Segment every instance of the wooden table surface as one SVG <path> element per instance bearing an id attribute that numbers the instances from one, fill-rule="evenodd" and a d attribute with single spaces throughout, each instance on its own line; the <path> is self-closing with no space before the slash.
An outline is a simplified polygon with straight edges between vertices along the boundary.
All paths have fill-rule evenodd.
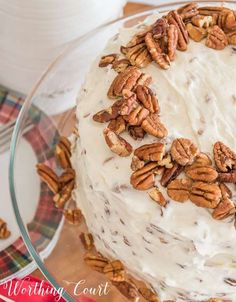
<path id="1" fill-rule="evenodd" d="M 99 282 L 106 281 L 101 278 L 100 274 L 98 279 L 95 273 L 91 271 L 86 267 L 81 266 L 84 251 L 81 251 L 81 247 L 79 239 L 78 228 L 72 226 L 67 223 L 65 223 L 59 240 L 55 248 L 49 257 L 44 261 L 48 270 L 51 272 L 54 272 L 54 277 L 56 278 L 62 275 L 65 280 L 70 281 L 77 281 L 83 278 L 89 281 L 87 286 L 91 286 L 94 284 L 93 279 L 97 281 L 99 278 Z M 148 5 L 136 3 L 128 3 L 124 9 L 124 14 L 126 15 L 130 14 L 147 9 L 152 7 Z M 128 301 L 124 299 L 113 290 L 115 294 L 110 294 L 106 299 L 102 298 L 101 300 L 97 298 L 98 301 L 116 302 Z M 45 279 L 45 278 L 38 268 L 33 274 L 35 276 L 41 279 Z M 67 290 L 71 291 L 72 289 L 68 282 L 64 286 Z M 78 238 L 78 243 L 73 239 Z M 62 261 L 60 260 L 64 258 L 63 263 L 57 261 Z M 60 286 L 63 281 L 60 280 Z M 79 231 L 81 233 L 81 226 Z"/>

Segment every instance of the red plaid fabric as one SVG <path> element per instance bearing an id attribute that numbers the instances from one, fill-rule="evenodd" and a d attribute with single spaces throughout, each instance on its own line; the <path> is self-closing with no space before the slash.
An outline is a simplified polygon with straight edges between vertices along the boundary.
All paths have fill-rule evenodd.
<path id="1" fill-rule="evenodd" d="M 54 236 L 57 229 L 62 218 L 62 211 L 57 210 L 52 201 L 52 193 L 48 190 L 47 186 L 41 183 L 41 190 L 37 208 L 33 219 L 27 226 L 30 238 L 35 248 L 38 252 L 43 251 L 48 245 Z M 24 134 L 24 138 L 29 142 L 36 155 L 39 162 L 48 162 L 46 163 L 55 169 L 56 165 L 52 147 L 57 141 L 59 136 L 52 121 L 41 111 L 36 107 L 32 107 L 29 113 L 29 118 L 33 126 L 29 131 Z M 0 280 L 9 277 L 29 264 L 32 260 L 23 242 L 22 238 L 18 238 L 14 243 L 4 250 L 0 252 Z M 11 93 L 3 89 L 0 89 L 0 123 L 3 124 L 7 123 L 12 120 L 16 119 L 22 106 L 23 98 L 15 93 Z"/>

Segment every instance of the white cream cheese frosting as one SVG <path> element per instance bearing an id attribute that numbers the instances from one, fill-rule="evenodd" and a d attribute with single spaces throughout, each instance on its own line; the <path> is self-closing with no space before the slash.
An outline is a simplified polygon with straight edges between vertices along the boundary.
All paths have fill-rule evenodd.
<path id="1" fill-rule="evenodd" d="M 172 299 L 176 301 L 202 301 L 215 296 L 236 301 L 236 233 L 231 218 L 221 221 L 214 220 L 207 209 L 198 207 L 190 202 L 180 203 L 170 200 L 164 209 L 150 199 L 147 192 L 136 191 L 130 184 L 131 168 L 130 170 L 131 157 L 122 158 L 112 153 L 105 143 L 103 135 L 104 124 L 99 124 L 93 121 L 92 116 L 102 109 L 109 107 L 113 102 L 107 98 L 107 92 L 116 74 L 110 67 L 98 68 L 98 59 L 93 65 L 78 99 L 77 114 L 80 137 L 77 141 L 73 157 L 74 166 L 77 173 L 78 189 L 75 190 L 75 198 L 84 215 L 89 229 L 93 235 L 97 249 L 104 255 L 121 260 L 133 275 L 151 284 L 158 293 L 161 299 Z M 178 137 L 186 137 L 196 143 L 201 151 L 212 155 L 213 145 L 218 139 L 236 151 L 236 100 L 236 50 L 231 45 L 220 52 L 207 48 L 204 44 L 191 41 L 186 52 L 177 52 L 177 57 L 168 71 L 161 70 L 154 62 L 142 70 L 152 76 L 153 80 L 150 86 L 157 95 L 161 109 L 161 119 L 167 128 L 169 133 L 166 143 L 168 148 L 168 141 Z M 118 53 L 121 45 L 125 45 L 138 29 L 136 27 L 131 29 L 122 29 L 119 35 L 109 41 L 103 54 Z M 153 137 L 147 136 L 141 141 L 134 141 L 126 132 L 123 136 L 134 148 L 157 140 Z M 236 192 L 233 187 L 233 201 L 236 197 Z"/>

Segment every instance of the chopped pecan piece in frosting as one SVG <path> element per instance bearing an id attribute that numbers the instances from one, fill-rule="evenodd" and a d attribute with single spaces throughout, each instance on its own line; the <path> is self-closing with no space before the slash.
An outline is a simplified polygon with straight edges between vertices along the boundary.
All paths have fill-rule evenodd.
<path id="1" fill-rule="evenodd" d="M 136 171 L 131 175 L 130 182 L 133 187 L 138 190 L 145 190 L 149 189 L 153 187 L 155 182 L 154 175 L 155 170 L 158 169 L 158 164 L 156 163 L 149 163 L 140 169 Z"/>
<path id="2" fill-rule="evenodd" d="M 226 198 L 222 198 L 222 199 L 218 205 L 214 210 L 212 214 L 212 217 L 215 219 L 220 220 L 224 219 L 233 214 L 235 214 L 236 210 L 234 202 L 229 199 L 230 198 L 224 197 Z"/>
<path id="3" fill-rule="evenodd" d="M 167 54 L 163 53 L 160 46 L 157 41 L 154 40 L 152 33 L 148 33 L 145 37 L 145 41 L 149 52 L 152 57 L 153 60 L 163 69 L 168 69 L 170 66 L 170 60 Z"/>
<path id="4" fill-rule="evenodd" d="M 40 163 L 41 164 L 37 164 L 37 172 L 43 182 L 45 182 L 51 191 L 56 194 L 58 192 L 60 188 L 60 184 L 58 176 L 56 174 L 51 168 L 44 164 Z"/>
<path id="5" fill-rule="evenodd" d="M 147 133 L 154 136 L 158 138 L 162 138 L 166 137 L 168 133 L 166 127 L 161 122 L 157 114 L 153 113 L 146 117 L 142 123 L 141 126 Z"/>
<path id="6" fill-rule="evenodd" d="M 192 187 L 192 181 L 188 179 L 175 179 L 168 184 L 167 189 L 167 193 L 169 197 L 176 201 L 180 202 L 184 202 L 188 200 L 190 195 L 191 185 Z"/>
<path id="7" fill-rule="evenodd" d="M 183 20 L 186 20 L 191 18 L 197 15 L 198 15 L 199 11 L 198 10 L 198 6 L 196 2 L 191 2 L 181 7 L 177 10 L 178 14 L 180 15 Z"/>
<path id="8" fill-rule="evenodd" d="M 118 56 L 118 54 L 110 54 L 102 56 L 99 62 L 99 67 L 105 67 L 111 64 L 115 61 Z"/>
<path id="9" fill-rule="evenodd" d="M 165 168 L 164 172 L 161 178 L 160 182 L 163 187 L 165 187 L 173 180 L 182 172 L 184 168 L 177 163 L 175 161 L 172 166 L 171 168 Z"/>
<path id="10" fill-rule="evenodd" d="M 223 31 L 219 26 L 215 25 L 208 31 L 208 35 L 205 43 L 207 47 L 212 48 L 217 50 L 221 50 L 225 48 L 228 44 L 228 40 L 226 35 Z"/>
<path id="11" fill-rule="evenodd" d="M 156 187 L 150 191 L 149 194 L 150 198 L 156 202 L 161 206 L 166 206 L 167 202 L 165 198 L 158 188 Z"/>
<path id="12" fill-rule="evenodd" d="M 165 151 L 165 147 L 164 144 L 158 142 L 158 143 L 147 144 L 142 146 L 138 148 L 134 151 L 134 155 L 135 155 L 140 159 L 146 161 L 156 161 L 158 162 L 162 160 Z"/>
<path id="13" fill-rule="evenodd" d="M 0 218 L 0 239 L 6 239 L 10 237 L 11 233 L 8 229 L 7 224 L 5 221 Z"/>
<path id="14" fill-rule="evenodd" d="M 212 208 L 212 209 L 216 208 L 220 201 L 222 196 L 221 194 L 221 190 L 217 184 L 201 182 L 197 182 L 193 183 L 192 188 L 190 194 L 190 200 L 195 204 L 200 207 L 208 208 Z"/>
<path id="15" fill-rule="evenodd" d="M 196 145 L 190 140 L 186 138 L 178 138 L 173 141 L 171 147 L 171 155 L 173 159 L 174 160 L 179 164 L 183 166 L 189 165 L 192 164 L 199 151 Z"/>
<path id="16" fill-rule="evenodd" d="M 143 85 L 138 85 L 136 89 L 136 92 L 138 100 L 143 104 L 143 106 L 147 109 L 152 113 L 159 113 L 160 109 L 159 104 L 157 98 L 154 94 L 152 90 L 148 87 Z"/>
<path id="17" fill-rule="evenodd" d="M 113 131 L 107 128 L 103 130 L 103 132 L 105 139 L 106 142 L 111 151 L 122 157 L 124 157 L 129 156 L 132 152 L 132 146 L 124 139 Z"/>
<path id="18" fill-rule="evenodd" d="M 236 163 L 236 153 L 223 143 L 219 141 L 215 143 L 213 148 L 214 158 L 217 169 L 221 172 L 227 172 L 231 171 L 234 167 Z"/>
<path id="19" fill-rule="evenodd" d="M 146 301 L 151 302 L 161 302 L 161 301 L 157 295 L 158 294 L 156 294 L 150 289 L 146 287 L 141 287 L 140 289 L 139 287 L 139 292 Z"/>
<path id="20" fill-rule="evenodd" d="M 181 17 L 178 13 L 177 11 L 171 11 L 167 16 L 168 23 L 171 24 L 175 25 L 178 31 L 178 40 L 177 49 L 183 51 L 185 51 L 189 42 L 189 38 L 188 33 L 186 29 L 186 27 Z"/>
<path id="21" fill-rule="evenodd" d="M 125 281 L 125 269 L 123 265 L 120 260 L 116 260 L 109 262 L 103 269 L 103 273 L 112 281 L 117 282 L 121 282 Z"/>
<path id="22" fill-rule="evenodd" d="M 194 164 L 192 165 L 187 167 L 185 170 L 186 175 L 190 178 L 195 181 L 213 182 L 217 179 L 218 175 L 217 171 L 211 166 L 204 166 L 196 164 Z"/>
<path id="23" fill-rule="evenodd" d="M 113 81 L 109 89 L 108 93 L 108 97 L 112 99 L 119 97 L 121 97 L 124 89 L 131 90 L 134 88 L 138 80 L 142 73 L 141 70 L 136 67 L 132 66 L 124 70 L 123 72 L 119 73 Z"/>

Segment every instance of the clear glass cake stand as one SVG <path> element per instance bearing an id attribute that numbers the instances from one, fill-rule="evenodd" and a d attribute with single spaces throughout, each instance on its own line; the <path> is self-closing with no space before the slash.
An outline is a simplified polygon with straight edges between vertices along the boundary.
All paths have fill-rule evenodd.
<path id="1" fill-rule="evenodd" d="M 25 138 L 27 134 L 29 121 L 34 125 L 30 133 L 34 140 L 34 150 L 37 154 L 35 161 L 39 162 L 51 160 L 53 156 L 52 151 L 58 138 L 58 134 L 70 135 L 75 121 L 73 105 L 81 84 L 84 80 L 90 65 L 98 55 L 102 53 L 108 39 L 116 35 L 121 27 L 130 27 L 139 22 L 149 15 L 158 12 L 166 12 L 180 6 L 186 2 L 178 2 L 160 5 L 153 9 L 113 21 L 97 29 L 83 37 L 73 41 L 66 49 L 49 67 L 36 84 L 27 98 L 17 120 L 12 139 L 9 172 L 10 189 L 14 211 L 25 244 L 33 259 L 48 281 L 57 289 L 64 288 L 63 297 L 68 301 L 83 301 L 82 297 L 78 295 L 75 284 L 84 279 L 86 283 L 82 287 L 93 288 L 98 288 L 99 284 L 107 282 L 102 276 L 90 270 L 83 262 L 84 251 L 79 239 L 80 232 L 86 228 L 85 223 L 77 227 L 64 222 L 60 210 L 52 209 L 50 205 L 52 197 L 43 191 L 35 171 L 35 165 L 28 167 L 30 173 L 23 181 L 21 177 L 21 171 L 19 171 L 20 153 L 21 146 L 27 144 Z M 28 215 L 23 215 L 27 210 L 28 205 L 24 201 L 24 195 L 31 190 L 36 190 L 44 196 L 40 200 L 32 201 L 35 205 L 35 215 L 26 219 L 22 219 Z M 127 301 L 113 287 L 109 295 L 95 296 L 96 301 L 107 302 L 118 302 Z M 203 4 L 212 5 L 221 3 L 221 1 L 210 2 L 206 1 L 199 1 Z M 236 1 L 224 1 L 225 4 L 229 3 L 236 6 Z M 61 106 L 65 111 L 57 115 Z M 24 194 L 18 193 L 23 190 Z"/>

